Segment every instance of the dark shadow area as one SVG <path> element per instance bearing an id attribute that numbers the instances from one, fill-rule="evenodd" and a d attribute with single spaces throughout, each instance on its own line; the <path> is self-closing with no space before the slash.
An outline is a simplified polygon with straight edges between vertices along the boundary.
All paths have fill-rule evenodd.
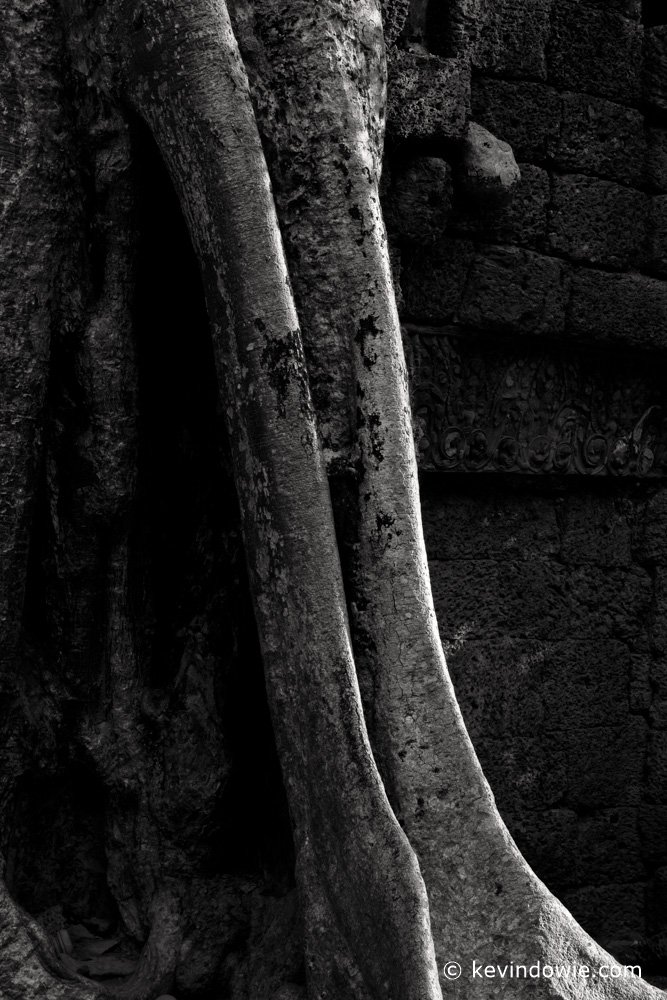
<path id="1" fill-rule="evenodd" d="M 16 900 L 32 914 L 45 915 L 51 910 L 61 911 L 66 922 L 77 923 L 95 918 L 105 925 L 116 925 L 118 912 L 106 882 L 105 826 L 106 796 L 102 785 L 92 771 L 73 761 L 67 768 L 49 776 L 35 773 L 25 775 L 16 788 L 14 800 L 14 814 L 6 855 L 7 862 L 6 877 L 8 888 Z"/>
<path id="2" fill-rule="evenodd" d="M 642 7 L 642 21 L 645 26 L 650 27 L 667 24 L 667 7 L 664 0 L 643 0 Z"/>

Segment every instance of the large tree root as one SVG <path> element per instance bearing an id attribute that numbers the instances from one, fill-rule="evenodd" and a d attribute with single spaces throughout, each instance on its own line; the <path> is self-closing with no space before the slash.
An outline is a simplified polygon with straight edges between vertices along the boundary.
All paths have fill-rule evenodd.
<path id="1" fill-rule="evenodd" d="M 342 491 L 341 520 L 352 524 L 348 586 L 352 607 L 357 665 L 369 679 L 367 705 L 373 746 L 392 804 L 419 858 L 428 891 L 434 939 L 440 967 L 453 960 L 463 966 L 462 978 L 449 983 L 446 991 L 470 998 L 506 988 L 496 980 L 470 979 L 473 959 L 502 966 L 546 964 L 587 968 L 591 974 L 567 981 L 512 981 L 512 991 L 535 990 L 549 996 L 650 996 L 658 993 L 639 979 L 620 977 L 620 967 L 595 944 L 529 869 L 502 822 L 466 731 L 447 672 L 437 627 L 423 540 L 407 378 L 378 193 L 379 157 L 377 124 L 382 112 L 382 69 L 373 29 L 377 16 L 374 3 L 318 4 L 317 15 L 309 2 L 292 6 L 293 20 L 286 22 L 273 0 L 257 0 L 254 18 L 238 16 L 258 77 L 254 92 L 276 182 L 278 207 L 285 229 L 298 308 L 309 337 L 309 359 L 316 378 L 323 379 L 320 349 L 355 359 L 346 398 L 353 401 L 359 450 L 350 455 L 354 490 Z M 341 367 L 331 405 L 345 395 L 346 369 Z M 281 118 L 271 115 L 271 101 L 281 105 Z M 344 454 L 345 437 L 331 451 Z"/>

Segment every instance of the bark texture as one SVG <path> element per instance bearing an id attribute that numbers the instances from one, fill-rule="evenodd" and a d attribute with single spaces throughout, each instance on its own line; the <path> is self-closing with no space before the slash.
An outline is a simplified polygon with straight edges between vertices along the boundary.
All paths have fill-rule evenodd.
<path id="1" fill-rule="evenodd" d="M 230 14 L 222 0 L 122 0 L 104 5 L 13 0 L 3 38 L 9 57 L 0 81 L 12 166 L 4 176 L 0 262 L 9 278 L 2 291 L 1 587 L 3 818 L 26 777 L 60 775 L 59 757 L 84 761 L 102 790 L 109 905 L 135 949 L 92 982 L 86 964 L 62 953 L 1 885 L 0 993 L 10 999 L 113 996 L 150 1000 L 169 989 L 196 1000 L 216 992 L 238 999 L 439 1000 L 438 966 L 450 958 L 469 965 L 491 938 L 496 959 L 601 962 L 605 958 L 529 870 L 503 826 L 460 716 L 438 637 L 423 540 L 406 371 L 379 194 L 386 93 L 385 51 L 380 10 L 374 0 L 234 1 Z M 156 629 L 148 624 L 146 546 L 140 535 L 142 494 L 142 355 L 135 277 L 139 271 L 136 142 L 146 128 L 169 174 L 196 254 L 210 328 L 207 359 L 216 367 L 207 416 L 225 426 L 271 718 L 290 814 L 296 885 L 240 867 L 213 871 L 207 840 L 234 772 L 229 724 L 218 699 L 221 665 L 202 620 L 190 616 L 177 664 L 151 675 Z M 596 981 L 573 991 L 546 982 L 537 988 L 544 996 L 651 996 L 651 987 L 623 980 L 620 988 Z M 26 596 L 29 569 L 48 549 L 52 602 Z M 454 5 L 458 57 L 468 51 L 474 18 L 466 5 Z M 399 3 L 384 7 L 390 38 L 405 30 L 407 8 Z M 45 627 L 58 641 L 37 649 L 35 638 Z M 476 988 L 463 979 L 451 992 L 477 996 Z M 29 542 L 32 527 L 39 520 L 47 539 Z M 222 608 L 232 618 L 238 606 L 228 594 Z M 12 841 L 11 823 L 3 819 L 3 846 Z M 225 633 L 231 644 L 240 641 L 236 622 Z M 201 460 L 221 461 L 215 445 Z"/>

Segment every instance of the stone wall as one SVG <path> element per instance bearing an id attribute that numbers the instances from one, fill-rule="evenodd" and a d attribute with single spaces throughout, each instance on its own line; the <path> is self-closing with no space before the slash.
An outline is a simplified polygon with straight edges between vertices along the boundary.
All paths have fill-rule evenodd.
<path id="1" fill-rule="evenodd" d="M 664 4 L 621 0 L 475 0 L 481 29 L 460 40 L 467 0 L 452 0 L 449 5 L 416 3 L 391 56 L 389 137 L 384 201 L 408 350 L 423 477 L 424 520 L 439 618 L 461 707 L 507 823 L 537 871 L 591 933 L 617 954 L 664 974 L 667 967 L 667 30 Z M 499 204 L 472 197 L 461 181 L 460 144 L 469 117 L 512 146 L 522 177 L 511 201 Z"/>

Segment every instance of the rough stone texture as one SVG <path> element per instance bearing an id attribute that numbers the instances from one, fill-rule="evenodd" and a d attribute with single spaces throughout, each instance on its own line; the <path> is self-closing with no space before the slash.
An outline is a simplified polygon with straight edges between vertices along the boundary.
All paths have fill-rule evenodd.
<path id="1" fill-rule="evenodd" d="M 562 118 L 560 134 L 551 151 L 553 162 L 560 169 L 578 173 L 584 172 L 637 187 L 643 185 L 646 144 L 643 116 L 639 112 L 608 101 L 583 94 L 567 93 L 562 95 Z"/>
<path id="2" fill-rule="evenodd" d="M 544 249 L 547 224 L 547 209 L 550 199 L 550 185 L 548 172 L 531 164 L 519 163 L 521 178 L 509 203 L 497 207 L 482 205 L 470 200 L 459 200 L 456 211 L 450 222 L 456 231 L 468 236 L 535 249 Z"/>
<path id="3" fill-rule="evenodd" d="M 651 105 L 663 111 L 667 110 L 667 23 L 646 29 L 646 41 L 644 62 L 643 93 L 644 99 Z"/>
<path id="4" fill-rule="evenodd" d="M 486 0 L 481 16 L 481 25 L 477 42 L 473 52 L 473 65 L 480 70 L 514 77 L 546 79 L 546 66 L 545 49 L 549 34 L 549 15 L 552 0 Z"/>
<path id="5" fill-rule="evenodd" d="M 397 38 L 401 32 L 405 24 L 409 9 L 409 0 L 381 0 L 381 6 L 383 26 L 385 37 L 388 44 L 392 44 Z"/>
<path id="6" fill-rule="evenodd" d="M 448 322 L 458 313 L 468 272 L 474 256 L 473 245 L 467 240 L 443 239 L 431 247 L 415 247 L 405 250 L 402 259 L 402 285 L 405 302 L 404 316 L 417 321 L 439 323 Z"/>
<path id="7" fill-rule="evenodd" d="M 463 296 L 459 318 L 463 324 L 487 331 L 553 336 L 563 333 L 569 288 L 568 268 L 561 261 L 516 248 L 491 247 L 480 251 L 472 265 Z"/>
<path id="8" fill-rule="evenodd" d="M 456 187 L 446 234 L 429 248 L 401 238 L 407 317 L 441 329 L 412 328 L 420 346 L 420 384 L 413 384 L 423 476 L 425 529 L 440 625 L 463 712 L 503 813 L 528 859 L 589 931 L 620 957 L 667 970 L 667 490 L 659 454 L 665 431 L 663 382 L 667 342 L 667 129 L 663 120 L 665 28 L 648 28 L 647 67 L 642 71 L 643 24 L 640 0 L 557 0 L 535 3 L 488 0 L 474 59 L 470 117 L 512 147 L 523 177 L 509 205 L 499 208 L 472 204 Z M 560 441 L 568 419 L 578 463 L 544 460 L 546 439 Z M 621 479 L 614 441 L 626 440 L 647 449 Z M 649 27 L 661 13 L 644 5 L 643 20 Z M 445 338 L 457 346 L 450 358 L 437 344 Z M 499 438 L 519 446 L 500 457 Z"/>
<path id="9" fill-rule="evenodd" d="M 548 68 L 548 82 L 563 90 L 584 92 L 631 104 L 640 99 L 643 27 L 610 10 L 590 7 L 575 0 L 555 0 L 551 18 L 552 30 L 549 43 Z"/>
<path id="10" fill-rule="evenodd" d="M 646 908 L 645 884 L 656 885 L 658 867 L 665 864 L 667 731 L 652 728 L 643 711 L 630 711 L 633 684 L 641 683 L 649 700 L 654 696 L 649 677 L 656 667 L 649 640 L 655 599 L 653 574 L 638 562 L 647 525 L 664 519 L 663 504 L 631 487 L 623 491 L 523 489 L 506 485 L 453 485 L 429 478 L 423 492 L 424 525 L 440 625 L 457 694 L 467 724 L 510 830 L 538 872 L 601 943 L 637 962 L 656 951 L 665 916 Z M 645 761 L 649 767 L 650 790 L 645 783 Z"/>
<path id="11" fill-rule="evenodd" d="M 648 224 L 646 255 L 644 268 L 647 272 L 663 278 L 667 278 L 667 195 L 662 195 L 651 199 Z"/>
<path id="12" fill-rule="evenodd" d="M 383 202 L 383 210 L 386 223 L 391 232 L 404 239 L 420 243 L 431 242 L 440 238 L 445 230 L 452 203 L 452 172 L 448 163 L 440 157 L 420 157 L 399 166 L 394 172 Z"/>
<path id="13" fill-rule="evenodd" d="M 646 235 L 648 198 L 642 193 L 611 182 L 579 174 L 553 177 L 553 196 L 549 222 L 549 248 L 554 253 L 563 255 L 575 261 L 622 270 L 637 264 L 642 254 Z"/>
<path id="14" fill-rule="evenodd" d="M 510 145 L 497 137 L 475 122 L 469 122 L 462 146 L 459 173 L 459 182 L 464 192 L 472 199 L 488 204 L 505 204 L 510 201 L 521 178 L 520 171 Z"/>
<path id="15" fill-rule="evenodd" d="M 568 333 L 586 340 L 604 340 L 625 343 L 634 347 L 664 349 L 667 345 L 667 284 L 659 280 L 634 274 L 613 274 L 596 270 L 581 269 L 574 273 L 571 298 L 566 327 Z"/>
<path id="16" fill-rule="evenodd" d="M 638 939 L 646 933 L 646 896 L 644 886 L 636 884 L 619 884 L 606 886 L 589 885 L 573 893 L 563 894 L 562 900 L 589 932 L 599 940 L 604 941 L 611 952 L 622 961 L 638 962 L 642 960 L 644 952 L 638 950 Z"/>
<path id="17" fill-rule="evenodd" d="M 648 143 L 646 170 L 646 179 L 651 188 L 663 192 L 667 192 L 667 130 L 650 127 L 647 131 Z"/>
<path id="18" fill-rule="evenodd" d="M 398 138 L 458 138 L 462 135 L 470 108 L 470 70 L 466 60 L 443 59 L 433 55 L 391 49 L 389 70 L 387 128 L 389 134 Z"/>
<path id="19" fill-rule="evenodd" d="M 475 77 L 472 86 L 472 113 L 474 118 L 496 135 L 510 143 L 517 158 L 521 161 L 542 162 L 557 139 L 560 127 L 561 99 L 556 90 L 539 83 L 513 82 L 482 77 Z"/>
<path id="20" fill-rule="evenodd" d="M 616 12 L 629 18 L 636 20 L 640 20 L 642 16 L 642 0 L 583 0 L 583 2 L 595 7 Z"/>

